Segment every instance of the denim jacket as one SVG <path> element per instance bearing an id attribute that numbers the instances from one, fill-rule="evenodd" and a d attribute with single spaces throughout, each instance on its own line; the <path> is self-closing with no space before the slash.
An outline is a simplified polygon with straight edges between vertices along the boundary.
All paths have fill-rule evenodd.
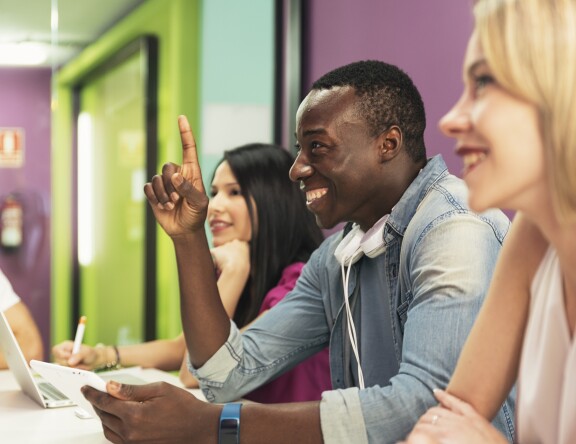
<path id="1" fill-rule="evenodd" d="M 192 369 L 209 401 L 224 402 L 237 399 L 330 344 L 331 377 L 334 390 L 323 393 L 320 404 L 321 424 L 324 442 L 337 443 L 395 442 L 404 438 L 422 414 L 430 407 L 437 404 L 431 389 L 446 387 L 457 362 L 460 351 L 486 294 L 501 244 L 509 227 L 509 219 L 501 212 L 496 210 L 477 215 L 468 208 L 466 186 L 461 180 L 449 174 L 446 165 L 440 156 L 433 157 L 408 188 L 389 216 L 383 232 L 386 251 L 375 258 L 364 257 L 352 266 L 349 284 L 349 293 L 359 344 L 361 365 L 366 388 L 359 390 L 355 358 L 350 349 L 343 301 L 344 297 L 341 268 L 333 253 L 342 238 L 342 233 L 337 233 L 325 240 L 307 263 L 293 291 L 242 335 L 232 322 L 229 340 L 199 369 Z M 494 420 L 494 424 L 511 441 L 514 435 L 513 418 L 514 401 L 511 394 Z"/>

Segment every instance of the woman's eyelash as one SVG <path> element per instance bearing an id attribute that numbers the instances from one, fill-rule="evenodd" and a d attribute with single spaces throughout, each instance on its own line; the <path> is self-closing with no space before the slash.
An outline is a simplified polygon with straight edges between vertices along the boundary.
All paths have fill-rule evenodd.
<path id="1" fill-rule="evenodd" d="M 481 74 L 483 75 L 478 75 L 474 77 L 474 86 L 476 90 L 477 90 L 481 89 L 494 82 L 494 78 L 490 75 L 486 74 Z"/>

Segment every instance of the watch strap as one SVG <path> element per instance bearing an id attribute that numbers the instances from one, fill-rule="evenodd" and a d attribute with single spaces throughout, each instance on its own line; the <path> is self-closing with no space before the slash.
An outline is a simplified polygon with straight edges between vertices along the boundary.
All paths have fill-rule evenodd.
<path id="1" fill-rule="evenodd" d="M 242 404 L 240 403 L 228 403 L 224 405 L 220 415 L 218 440 L 219 444 L 240 444 L 240 411 Z"/>

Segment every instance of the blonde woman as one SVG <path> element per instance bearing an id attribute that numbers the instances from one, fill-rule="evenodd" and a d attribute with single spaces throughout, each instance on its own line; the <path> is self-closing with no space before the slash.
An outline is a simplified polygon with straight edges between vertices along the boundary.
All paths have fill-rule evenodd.
<path id="1" fill-rule="evenodd" d="M 463 158 L 465 179 L 470 191 L 469 200 L 471 207 L 478 212 L 494 207 L 515 209 L 518 213 L 502 250 L 487 299 L 460 357 L 457 368 L 446 391 L 435 391 L 440 405 L 429 410 L 420 420 L 407 441 L 411 443 L 498 442 L 506 440 L 488 423 L 518 379 L 517 418 L 517 440 L 521 443 L 576 443 L 576 346 L 574 339 L 576 322 L 576 158 L 576 0 L 478 0 L 474 7 L 476 26 L 468 47 L 464 64 L 464 91 L 459 101 L 439 123 L 443 132 L 457 140 L 456 151 Z"/>

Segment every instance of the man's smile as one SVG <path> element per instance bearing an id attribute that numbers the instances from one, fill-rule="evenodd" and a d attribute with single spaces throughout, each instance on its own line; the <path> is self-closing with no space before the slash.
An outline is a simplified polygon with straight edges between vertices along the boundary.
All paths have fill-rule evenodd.
<path id="1" fill-rule="evenodd" d="M 306 191 L 306 200 L 308 205 L 312 204 L 315 201 L 321 198 L 328 193 L 328 188 L 317 188 L 317 189 Z"/>

